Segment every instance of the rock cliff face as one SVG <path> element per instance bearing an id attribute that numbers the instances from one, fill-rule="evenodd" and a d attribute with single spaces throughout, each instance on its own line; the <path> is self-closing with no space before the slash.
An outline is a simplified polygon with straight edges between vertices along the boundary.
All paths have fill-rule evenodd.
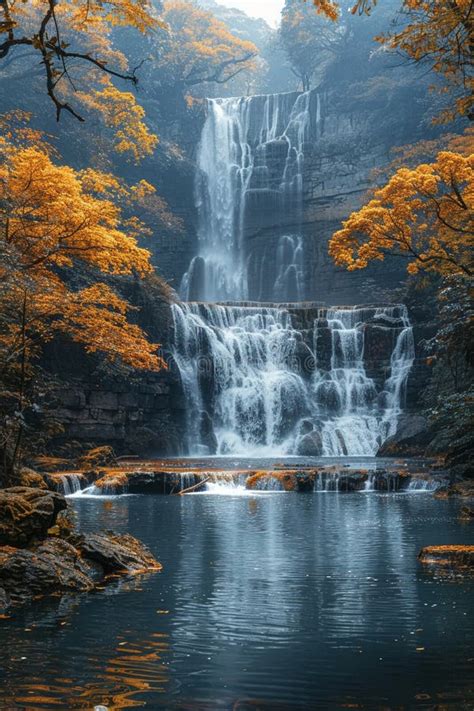
<path id="1" fill-rule="evenodd" d="M 302 209 L 298 220 L 295 211 L 276 210 L 270 195 L 268 201 L 263 194 L 250 206 L 246 228 L 248 251 L 253 254 L 256 261 L 266 260 L 266 270 L 271 272 L 272 255 L 277 253 L 279 240 L 285 235 L 300 234 L 303 242 L 305 298 L 333 305 L 366 303 L 374 300 L 374 289 L 392 289 L 400 285 L 406 275 L 404 262 L 392 259 L 358 272 L 349 272 L 335 267 L 327 251 L 328 240 L 344 219 L 362 204 L 367 191 L 375 185 L 374 170 L 388 164 L 392 147 L 411 143 L 426 137 L 433 129 L 422 124 L 422 107 L 415 106 L 412 114 L 408 116 L 401 101 L 396 101 L 396 93 L 375 105 L 364 99 L 347 103 L 336 89 L 323 92 L 311 91 L 306 141 L 303 146 L 304 155 Z M 281 173 L 282 168 L 277 166 L 286 155 L 275 142 L 268 161 L 269 172 Z"/>
<path id="2" fill-rule="evenodd" d="M 168 365 L 168 369 L 155 373 L 124 370 L 108 367 L 101 358 L 87 355 L 72 343 L 57 342 L 50 345 L 44 355 L 48 370 L 54 372 L 57 384 L 53 397 L 53 416 L 62 424 L 63 432 L 55 437 L 56 449 L 75 443 L 82 447 L 110 444 L 117 454 L 158 455 L 176 454 L 183 451 L 185 406 L 181 382 L 169 350 L 172 332 L 170 299 L 174 297 L 158 279 L 147 282 L 123 280 L 118 285 L 120 290 L 136 308 L 135 319 L 146 332 L 152 342 L 161 344 L 161 353 Z"/>
<path id="3" fill-rule="evenodd" d="M 97 376 L 84 380 L 76 378 L 57 390 L 56 395 L 60 403 L 54 414 L 64 426 L 64 433 L 56 439 L 56 445 L 65 444 L 73 440 L 83 445 L 110 444 L 118 454 L 153 455 L 169 455 L 181 452 L 183 405 L 179 382 L 171 374 L 145 375 L 136 384 L 124 379 L 103 379 Z"/>

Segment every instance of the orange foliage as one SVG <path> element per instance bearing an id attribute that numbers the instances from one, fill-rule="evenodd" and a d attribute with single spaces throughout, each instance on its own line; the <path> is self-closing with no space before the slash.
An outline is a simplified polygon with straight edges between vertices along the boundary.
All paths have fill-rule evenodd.
<path id="1" fill-rule="evenodd" d="M 443 275 L 455 274 L 468 275 L 472 273 L 472 251 L 474 231 L 474 153 L 467 155 L 450 151 L 441 151 L 433 162 L 420 164 L 412 168 L 400 167 L 384 186 L 375 191 L 372 199 L 363 207 L 348 218 L 330 240 L 329 251 L 337 264 L 351 270 L 365 268 L 371 260 L 383 260 L 386 253 L 404 256 L 409 260 L 408 272 L 414 274 L 421 270 L 431 271 Z"/>
<path id="2" fill-rule="evenodd" d="M 156 354 L 156 346 L 149 343 L 140 328 L 126 320 L 130 306 L 103 282 L 75 289 L 64 275 L 73 267 L 76 275 L 87 269 L 110 274 L 145 274 L 151 271 L 148 252 L 136 244 L 141 225 L 135 220 L 131 225 L 123 219 L 118 204 L 103 193 L 113 190 L 123 191 L 114 177 L 88 171 L 80 173 L 69 167 L 56 165 L 48 154 L 36 146 L 15 146 L 1 138 L 0 145 L 4 158 L 0 164 L 0 198 L 3 208 L 0 218 L 0 276 L 2 283 L 0 293 L 2 321 L 0 330 L 2 362 L 11 362 L 25 350 L 33 349 L 59 332 L 82 344 L 88 352 L 101 351 L 111 361 L 119 360 L 135 368 L 158 369 L 164 364 Z M 91 175 L 99 183 L 102 176 L 102 185 L 91 186 Z"/>
<path id="3" fill-rule="evenodd" d="M 170 0 L 164 3 L 163 20 L 169 25 L 169 31 L 163 35 L 160 58 L 158 62 L 158 69 L 162 69 L 171 79 L 173 83 L 191 86 L 206 82 L 224 83 L 251 66 L 252 59 L 259 53 L 253 42 L 243 40 L 232 34 L 225 24 L 206 11 L 185 0 Z"/>
<path id="4" fill-rule="evenodd" d="M 118 26 L 131 27 L 142 33 L 162 25 L 147 0 L 70 0 L 63 2 L 56 0 L 31 0 L 21 3 L 11 0 L 3 0 L 0 4 L 0 61 L 19 45 L 37 53 L 44 73 L 46 91 L 56 108 L 57 119 L 64 110 L 82 121 L 83 111 L 92 109 L 99 112 L 106 126 L 116 133 L 115 146 L 120 153 L 130 152 L 135 159 L 152 153 L 157 141 L 143 122 L 144 113 L 132 93 L 119 91 L 111 82 L 115 78 L 137 84 L 136 70 L 129 70 L 126 56 L 112 47 L 111 28 Z"/>
<path id="5" fill-rule="evenodd" d="M 474 78 L 472 74 L 472 67 L 474 59 L 474 22 L 472 16 L 473 10 L 471 0 L 454 0 L 447 2 L 443 0 L 401 0 L 400 7 L 404 22 L 401 29 L 376 38 L 384 46 L 395 51 L 404 53 L 410 60 L 417 62 L 426 62 L 447 81 L 447 90 L 454 90 L 456 94 L 454 107 L 440 115 L 440 121 L 451 120 L 457 115 L 474 118 Z M 333 20 L 338 19 L 339 3 L 328 0 L 313 0 L 317 11 Z M 373 7 L 377 4 L 377 0 L 357 0 L 352 10 L 353 14 L 370 14 Z"/>
<path id="6" fill-rule="evenodd" d="M 314 3 L 317 13 L 322 15 L 333 21 L 335 21 L 339 18 L 340 14 L 340 8 L 337 2 L 333 2 L 332 0 L 314 0 Z"/>

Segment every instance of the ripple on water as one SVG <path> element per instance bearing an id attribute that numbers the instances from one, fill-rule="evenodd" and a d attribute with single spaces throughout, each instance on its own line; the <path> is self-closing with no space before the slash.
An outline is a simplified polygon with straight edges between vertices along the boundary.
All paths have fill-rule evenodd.
<path id="1" fill-rule="evenodd" d="M 19 611 L 0 626 L 0 671 L 7 678 L 0 691 L 0 709 L 90 709 L 101 704 L 117 710 L 146 705 L 149 709 L 293 709 L 357 707 L 362 708 L 472 708 L 474 701 L 472 663 L 472 581 L 447 579 L 422 568 L 417 560 L 418 549 L 427 544 L 473 542 L 473 530 L 457 523 L 457 503 L 418 496 L 278 496 L 273 495 L 249 496 L 134 497 L 108 500 L 75 500 L 80 526 L 89 530 L 101 527 L 127 530 L 143 539 L 165 566 L 162 574 L 122 582 L 89 596 L 42 602 Z"/>

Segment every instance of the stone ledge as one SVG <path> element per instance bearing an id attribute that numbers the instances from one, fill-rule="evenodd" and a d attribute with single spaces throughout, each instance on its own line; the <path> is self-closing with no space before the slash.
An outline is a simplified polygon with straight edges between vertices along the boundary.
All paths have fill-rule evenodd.
<path id="1" fill-rule="evenodd" d="M 67 508 L 67 501 L 60 493 L 24 487 L 16 487 L 0 491 L 0 542 L 5 545 L 0 545 L 0 610 L 26 603 L 45 596 L 87 592 L 93 590 L 99 582 L 107 582 L 117 575 L 131 575 L 159 571 L 162 567 L 145 545 L 129 534 L 118 535 L 110 531 L 84 535 L 76 533 L 70 520 L 58 518 Z"/>

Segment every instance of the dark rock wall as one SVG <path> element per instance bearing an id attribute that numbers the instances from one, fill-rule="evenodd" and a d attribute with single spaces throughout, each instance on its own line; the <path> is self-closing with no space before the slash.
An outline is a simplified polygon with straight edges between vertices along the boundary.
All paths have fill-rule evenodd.
<path id="1" fill-rule="evenodd" d="M 70 342 L 58 341 L 49 344 L 43 356 L 44 365 L 54 376 L 56 384 L 51 405 L 54 418 L 62 424 L 63 431 L 55 437 L 53 445 L 56 450 L 84 448 L 107 444 L 112 446 L 117 454 L 132 454 L 147 456 L 178 454 L 184 452 L 185 404 L 180 379 L 169 350 L 172 331 L 170 301 L 174 296 L 160 280 L 154 279 L 144 282 L 132 279 L 117 280 L 115 287 L 137 308 L 132 317 L 145 331 L 152 342 L 161 344 L 160 352 L 169 367 L 157 373 L 134 371 L 108 365 L 101 356 L 86 355 L 80 347 Z"/>
<path id="2" fill-rule="evenodd" d="M 179 383 L 169 372 L 157 375 L 149 374 L 142 377 L 139 383 L 131 383 L 125 379 L 112 381 L 95 376 L 89 380 L 75 379 L 58 388 L 55 394 L 58 404 L 55 414 L 64 427 L 64 433 L 55 439 L 56 447 L 73 442 L 83 447 L 110 444 L 118 454 L 149 456 L 178 454 L 182 450 L 184 419 L 184 404 Z"/>
<path id="3" fill-rule="evenodd" d="M 404 261 L 394 258 L 357 272 L 348 272 L 335 266 L 327 252 L 328 240 L 350 213 L 363 204 L 367 191 L 375 185 L 374 170 L 388 164 L 392 147 L 410 143 L 433 134 L 433 128 L 423 122 L 424 105 L 413 105 L 413 112 L 406 112 L 406 106 L 394 92 L 382 102 L 371 105 L 364 100 L 346 102 L 343 95 L 334 89 L 322 92 L 312 91 L 310 112 L 311 116 L 310 141 L 305 147 L 304 187 L 302 224 L 296 224 L 294 215 L 281 213 L 263 199 L 248 215 L 247 232 L 247 249 L 254 255 L 275 254 L 278 239 L 283 235 L 300 231 L 304 238 L 306 271 L 306 299 L 325 302 L 334 305 L 374 302 L 374 289 L 390 290 L 399 286 L 406 276 Z M 277 150 L 273 152 L 277 161 L 279 154 Z"/>

